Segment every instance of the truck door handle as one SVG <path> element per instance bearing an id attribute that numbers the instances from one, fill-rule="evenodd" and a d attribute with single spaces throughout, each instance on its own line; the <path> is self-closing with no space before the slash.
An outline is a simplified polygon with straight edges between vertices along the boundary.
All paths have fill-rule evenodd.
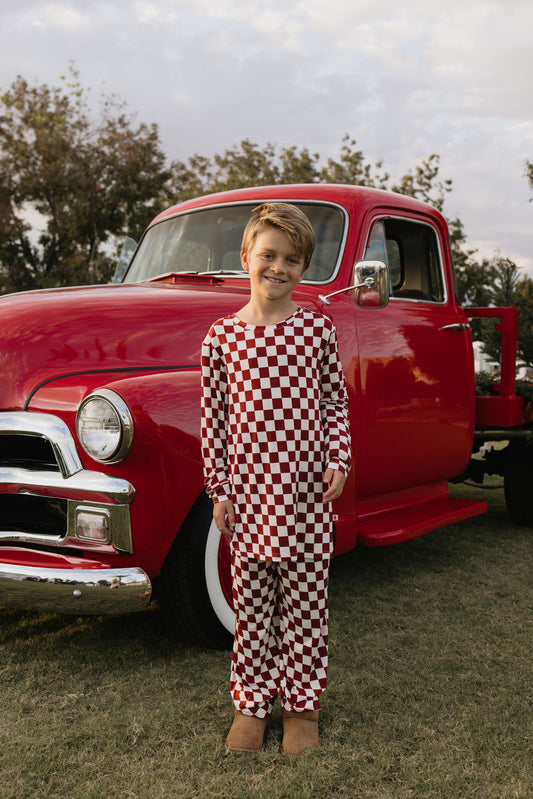
<path id="1" fill-rule="evenodd" d="M 469 329 L 470 325 L 467 323 L 454 323 L 443 326 L 439 329 L 443 331 L 448 330 L 463 331 Z"/>

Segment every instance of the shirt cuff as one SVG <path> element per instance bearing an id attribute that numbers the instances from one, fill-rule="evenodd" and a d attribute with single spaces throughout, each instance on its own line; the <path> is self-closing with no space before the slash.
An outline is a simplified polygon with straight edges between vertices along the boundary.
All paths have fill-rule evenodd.
<path id="1" fill-rule="evenodd" d="M 339 461 L 329 460 L 327 463 L 327 468 L 332 470 L 341 472 L 346 478 L 348 474 L 349 468 L 346 464 Z"/>
<path id="2" fill-rule="evenodd" d="M 215 504 L 226 501 L 232 501 L 231 496 L 231 488 L 229 484 L 224 484 L 211 491 L 207 491 L 209 495 Z"/>

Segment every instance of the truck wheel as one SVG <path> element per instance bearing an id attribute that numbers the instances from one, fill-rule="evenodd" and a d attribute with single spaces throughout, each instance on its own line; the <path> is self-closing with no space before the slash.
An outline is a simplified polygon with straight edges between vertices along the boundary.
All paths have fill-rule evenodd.
<path id="1" fill-rule="evenodd" d="M 228 648 L 232 646 L 235 616 L 231 602 L 231 586 L 229 540 L 218 531 L 212 519 L 212 501 L 202 492 L 186 519 L 167 558 L 159 580 L 158 597 L 163 611 L 172 624 L 182 631 L 193 644 L 210 648 Z"/>
<path id="2" fill-rule="evenodd" d="M 507 507 L 514 523 L 520 525 L 533 526 L 533 446 L 527 446 L 524 441 L 515 441 L 507 446 L 504 479 L 504 490 Z"/>

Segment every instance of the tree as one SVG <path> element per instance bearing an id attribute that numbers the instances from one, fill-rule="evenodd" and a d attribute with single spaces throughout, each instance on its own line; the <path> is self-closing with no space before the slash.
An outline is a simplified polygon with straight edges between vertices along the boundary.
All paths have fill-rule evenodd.
<path id="1" fill-rule="evenodd" d="M 518 310 L 517 351 L 518 357 L 522 365 L 533 369 L 533 281 L 530 277 L 526 276 L 518 281 L 516 297 Z"/>
<path id="2" fill-rule="evenodd" d="M 497 258 L 492 261 L 490 265 L 493 270 L 494 280 L 489 292 L 489 300 L 486 304 L 498 307 L 516 306 L 517 294 L 518 268 L 513 262 L 505 258 Z M 501 333 L 495 329 L 495 320 L 490 318 L 479 320 L 478 337 L 483 343 L 484 352 L 494 363 L 499 363 L 501 355 Z"/>
<path id="3" fill-rule="evenodd" d="M 527 276 L 521 277 L 519 267 L 510 259 L 502 257 L 497 257 L 490 262 L 486 262 L 487 268 L 491 270 L 495 277 L 490 294 L 489 304 L 498 307 L 517 307 L 518 312 L 517 329 L 517 353 L 519 365 L 533 367 L 533 280 Z M 483 342 L 485 352 L 494 362 L 499 362 L 501 354 L 501 333 L 494 329 L 494 319 L 483 320 L 480 337 Z"/>
<path id="4" fill-rule="evenodd" d="M 485 260 L 480 262 L 475 258 L 476 250 L 468 248 L 466 235 L 464 231 L 463 224 L 459 218 L 449 220 L 449 230 L 450 246 L 453 259 L 456 279 L 456 290 L 458 299 L 461 305 L 483 307 L 489 305 L 492 299 L 492 290 L 497 272 L 496 266 L 493 262 Z M 477 320 L 472 320 L 471 324 L 474 332 L 480 328 Z"/>
<path id="5" fill-rule="evenodd" d="M 283 184 L 298 183 L 313 183 L 318 181 L 319 177 L 317 166 L 319 155 L 310 153 L 306 147 L 299 150 L 294 146 L 283 149 L 279 157 L 280 173 L 280 180 Z"/>
<path id="6" fill-rule="evenodd" d="M 239 145 L 220 154 L 216 154 L 212 159 L 196 154 L 189 158 L 187 162 L 175 162 L 172 166 L 173 180 L 178 198 L 184 200 L 207 193 L 254 186 L 317 182 L 319 177 L 317 166 L 318 155 L 310 153 L 307 148 L 298 149 L 294 146 L 278 149 L 274 144 L 268 143 L 262 148 L 245 138 Z"/>
<path id="7" fill-rule="evenodd" d="M 114 265 L 110 250 L 115 236 L 141 233 L 151 217 L 168 201 L 170 174 L 160 147 L 157 126 L 141 124 L 133 127 L 121 104 L 112 98 L 106 99 L 97 122 L 93 123 L 86 92 L 81 88 L 78 74 L 72 67 L 61 87 L 31 86 L 20 76 L 0 98 L 0 169 L 3 178 L 0 190 L 0 292 L 101 281 L 109 278 Z"/>
<path id="8" fill-rule="evenodd" d="M 374 188 L 386 189 L 389 185 L 389 174 L 382 171 L 382 162 L 378 161 L 374 167 L 366 161 L 362 151 L 356 149 L 357 142 L 346 134 L 343 138 L 338 161 L 329 158 L 325 166 L 320 170 L 320 181 L 324 183 L 334 183 L 341 184 L 362 185 Z"/>
<path id="9" fill-rule="evenodd" d="M 337 183 L 392 190 L 428 202 L 442 210 L 445 196 L 452 188 L 452 180 L 439 181 L 440 157 L 434 153 L 393 184 L 390 176 L 383 168 L 383 162 L 379 161 L 375 164 L 369 163 L 353 138 L 346 134 L 342 140 L 338 159 L 329 158 L 324 165 L 319 165 L 320 154 L 311 154 L 307 148 L 287 147 L 280 149 L 268 142 L 263 148 L 245 138 L 238 146 L 216 155 L 212 159 L 196 154 L 189 158 L 187 162 L 176 162 L 172 165 L 173 179 L 177 195 L 181 201 L 203 193 L 235 189 L 247 186 L 274 185 L 294 183 Z"/>
<path id="10" fill-rule="evenodd" d="M 526 161 L 526 170 L 525 174 L 532 189 L 533 187 L 533 163 L 529 161 Z"/>
<path id="11" fill-rule="evenodd" d="M 438 180 L 440 168 L 440 156 L 432 153 L 427 159 L 403 176 L 397 184 L 392 186 L 392 190 L 405 195 L 411 196 L 431 204 L 442 212 L 446 195 L 452 190 L 452 182 L 449 178 L 443 181 Z"/>

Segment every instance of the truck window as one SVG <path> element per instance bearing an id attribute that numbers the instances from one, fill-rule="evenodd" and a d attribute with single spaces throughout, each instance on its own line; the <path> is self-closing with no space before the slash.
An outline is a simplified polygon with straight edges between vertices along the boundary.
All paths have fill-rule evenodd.
<path id="1" fill-rule="evenodd" d="M 164 219 L 147 230 L 124 279 L 128 282 L 142 281 L 169 272 L 188 272 L 233 271 L 245 278 L 249 275 L 241 269 L 240 248 L 244 228 L 257 202 L 247 204 L 227 205 L 197 209 Z M 316 235 L 316 246 L 309 268 L 305 274 L 304 283 L 325 283 L 330 281 L 336 273 L 341 259 L 346 227 L 345 214 L 338 206 L 326 204 L 295 202 L 308 217 Z"/>
<path id="2" fill-rule="evenodd" d="M 391 283 L 391 297 L 432 302 L 444 302 L 444 284 L 441 259 L 436 232 L 431 226 L 410 220 L 393 218 L 385 218 L 374 223 L 365 253 L 365 259 L 377 259 L 385 261 L 389 267 Z"/>

